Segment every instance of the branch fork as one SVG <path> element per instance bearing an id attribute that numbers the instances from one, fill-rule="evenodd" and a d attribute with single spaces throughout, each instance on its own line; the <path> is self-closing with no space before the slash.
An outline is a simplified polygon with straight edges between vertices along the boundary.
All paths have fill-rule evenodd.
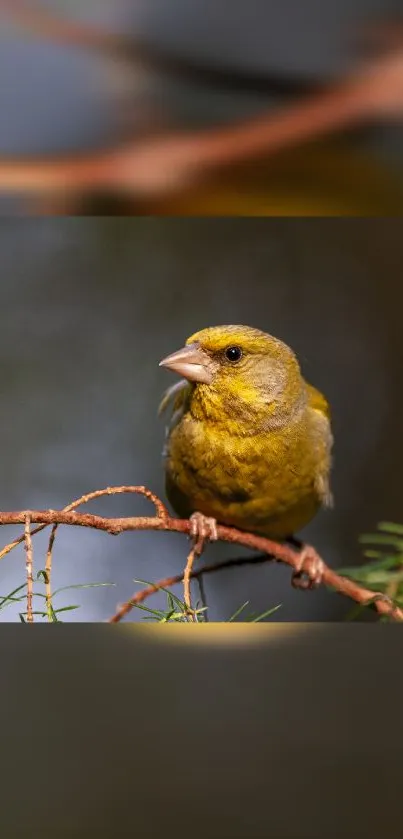
<path id="1" fill-rule="evenodd" d="M 45 567 L 48 616 L 51 611 L 51 589 L 52 555 L 56 531 L 60 524 L 71 526 L 86 527 L 115 535 L 123 532 L 141 530 L 154 530 L 182 533 L 195 539 L 195 519 L 180 519 L 171 517 L 166 507 L 158 497 L 144 486 L 118 486 L 94 491 L 80 497 L 62 510 L 26 510 L 11 512 L 0 512 L 0 525 L 24 524 L 24 533 L 0 550 L 0 559 L 21 543 L 25 541 L 27 580 L 27 613 L 32 614 L 33 557 L 31 537 L 47 526 L 52 525 Z M 160 590 L 185 581 L 190 587 L 190 580 L 199 578 L 205 574 L 242 565 L 250 565 L 275 560 L 286 563 L 297 575 L 306 570 L 301 564 L 301 552 L 283 543 L 278 543 L 261 536 L 217 524 L 214 533 L 218 540 L 237 545 L 256 551 L 258 555 L 219 562 L 193 569 L 194 560 L 200 555 L 205 543 L 198 539 L 187 559 L 187 570 L 178 575 L 163 579 L 133 595 L 128 601 L 119 607 L 109 622 L 116 623 L 122 620 L 134 606 Z M 320 583 L 362 605 L 373 605 L 377 612 L 398 621 L 403 621 L 403 611 L 386 595 L 372 591 L 345 577 L 338 574 L 320 559 Z M 110 518 L 88 513 L 77 512 L 76 508 L 99 497 L 124 493 L 139 494 L 151 501 L 155 508 L 155 516 L 120 517 Z M 189 587 L 186 594 L 191 608 Z M 39 525 L 31 530 L 32 524 Z"/>

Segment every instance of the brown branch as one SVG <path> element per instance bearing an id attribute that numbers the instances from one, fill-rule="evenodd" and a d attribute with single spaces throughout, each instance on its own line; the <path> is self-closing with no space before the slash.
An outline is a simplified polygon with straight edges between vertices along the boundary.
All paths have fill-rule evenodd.
<path id="1" fill-rule="evenodd" d="M 109 487 L 86 494 L 75 500 L 64 508 L 65 511 L 70 511 L 83 504 L 100 497 L 107 495 L 126 493 L 142 494 L 153 502 L 156 508 L 157 515 L 163 518 L 168 515 L 168 511 L 158 497 L 144 487 L 124 486 L 118 487 Z M 45 569 L 45 587 L 46 609 L 48 619 L 51 623 L 53 619 L 52 612 L 52 593 L 51 584 L 52 562 L 53 548 L 58 525 L 56 522 L 52 528 L 49 540 L 46 558 Z M 23 541 L 26 540 L 25 530 L 22 535 L 5 546 L 0 553 L 0 560 Z M 43 524 L 31 531 L 30 536 L 35 535 L 47 526 Z"/>
<path id="2" fill-rule="evenodd" d="M 188 614 L 191 618 L 191 620 L 195 621 L 196 617 L 193 609 L 192 608 L 190 583 L 193 568 L 195 560 L 202 555 L 204 544 L 204 540 L 196 540 L 194 543 L 188 555 L 183 575 L 184 599 Z"/>
<path id="3" fill-rule="evenodd" d="M 52 591 L 51 584 L 52 562 L 52 552 L 58 525 L 54 523 L 50 535 L 46 557 L 45 570 L 45 587 L 46 609 L 48 619 L 51 623 L 53 619 L 52 612 Z"/>
<path id="4" fill-rule="evenodd" d="M 398 621 L 403 620 L 403 613 L 401 609 L 394 605 L 392 601 L 381 593 L 368 590 L 345 578 L 331 572 L 333 576 L 333 586 L 338 593 L 346 595 L 363 606 L 373 605 L 380 615 L 387 615 Z M 153 584 L 133 594 L 129 601 L 121 605 L 113 616 L 109 619 L 108 623 L 118 623 L 138 604 L 143 602 L 150 596 L 163 589 L 169 588 L 183 581 L 183 573 L 164 578 Z M 190 573 L 191 579 L 199 579 L 205 574 L 251 564 L 260 564 L 277 558 L 264 553 L 255 556 L 230 559 L 206 565 Z M 352 583 L 348 590 L 341 586 L 335 584 L 339 581 Z M 330 570 L 325 566 L 326 571 Z"/>
<path id="5" fill-rule="evenodd" d="M 109 619 L 108 623 L 119 623 L 137 604 L 141 603 L 153 594 L 163 589 L 169 588 L 183 581 L 183 573 L 164 578 L 153 584 L 135 593 L 126 603 L 122 604 L 114 615 Z M 235 567 L 239 567 L 248 564 L 260 564 L 274 559 L 268 555 L 262 555 L 225 560 L 211 564 L 190 572 L 190 579 L 200 579 L 204 574 Z"/>
<path id="6" fill-rule="evenodd" d="M 56 159 L 0 159 L 0 186 L 4 191 L 26 193 L 61 193 L 67 196 L 92 192 L 110 192 L 129 196 L 158 197 L 176 193 L 192 185 L 216 170 L 260 157 L 266 157 L 309 140 L 320 138 L 333 131 L 354 127 L 372 120 L 383 120 L 390 117 L 401 118 L 403 113 L 403 50 L 400 48 L 375 61 L 349 78 L 323 92 L 299 99 L 293 104 L 237 124 L 195 132 L 182 132 L 140 139 L 136 138 L 121 147 L 95 153 Z"/>
<path id="7" fill-rule="evenodd" d="M 0 10 L 7 14 L 11 21 L 23 29 L 35 34 L 45 37 L 62 45 L 83 48 L 97 51 L 105 54 L 109 52 L 117 53 L 125 51 L 126 36 L 112 34 L 94 25 L 79 23 L 64 18 L 57 13 L 36 2 L 25 2 L 25 0 L 0 0 Z"/>
<path id="8" fill-rule="evenodd" d="M 196 556 L 196 546 L 194 545 L 190 551 L 188 555 L 183 575 L 184 598 L 184 602 L 187 610 L 187 614 L 194 620 L 194 615 L 192 615 L 192 607 L 191 596 L 190 583 L 191 575 L 194 563 Z"/>
<path id="9" fill-rule="evenodd" d="M 97 498 L 109 495 L 121 494 L 125 493 L 142 494 L 153 502 L 156 508 L 157 515 L 161 517 L 168 516 L 168 511 L 159 498 L 142 486 L 121 486 L 117 487 L 109 487 L 86 494 L 75 500 L 65 507 L 62 512 L 67 512 L 72 510 L 79 506 Z M 24 542 L 24 534 L 9 543 L 0 551 L 0 560 L 22 542 Z M 36 534 L 53 522 L 47 522 L 46 524 L 42 524 L 31 532 L 31 536 Z M 53 513 L 53 510 L 49 510 L 48 513 Z M 5 524 L 9 522 L 0 522 Z"/>
<path id="10" fill-rule="evenodd" d="M 34 619 L 32 606 L 33 598 L 33 551 L 30 527 L 31 517 L 28 511 L 25 514 L 25 523 L 24 536 L 25 540 L 26 562 L 27 586 L 27 622 L 32 623 Z"/>
<path id="11" fill-rule="evenodd" d="M 123 517 L 109 518 L 87 513 L 80 513 L 70 510 L 21 511 L 0 513 L 0 525 L 24 524 L 27 528 L 27 515 L 30 522 L 46 526 L 64 524 L 72 526 L 88 527 L 115 535 L 136 530 L 153 530 L 182 533 L 191 536 L 191 521 L 170 517 L 163 503 L 152 493 L 143 486 L 134 487 L 112 487 L 82 496 L 83 500 L 124 492 L 139 493 L 150 499 L 156 508 L 157 516 Z M 217 529 L 218 540 L 252 549 L 264 554 L 264 558 L 254 559 L 231 560 L 215 564 L 190 573 L 191 577 L 236 565 L 268 560 L 273 558 L 288 565 L 296 572 L 300 566 L 300 552 L 285 544 L 278 543 L 260 536 L 218 524 Z M 403 611 L 384 595 L 368 589 L 345 577 L 323 564 L 322 583 L 340 593 L 363 605 L 373 604 L 380 615 L 387 615 L 397 620 L 403 620 Z M 119 621 L 133 606 L 161 588 L 183 580 L 183 573 L 179 576 L 160 581 L 142 592 L 137 592 L 127 603 L 123 605 L 112 619 L 112 623 Z M 17 545 L 16 539 L 11 545 Z"/>

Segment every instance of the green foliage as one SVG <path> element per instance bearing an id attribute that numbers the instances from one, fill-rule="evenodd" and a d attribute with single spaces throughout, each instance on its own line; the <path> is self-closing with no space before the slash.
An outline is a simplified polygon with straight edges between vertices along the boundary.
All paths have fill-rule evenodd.
<path id="1" fill-rule="evenodd" d="M 242 622 L 260 622 L 264 620 L 269 617 L 280 609 L 282 604 L 279 604 L 258 615 L 252 613 L 248 616 L 242 618 Z M 246 601 L 242 606 L 238 608 L 234 614 L 229 618 L 229 622 L 235 621 L 249 604 L 249 601 Z"/>
<path id="2" fill-rule="evenodd" d="M 134 603 L 134 607 L 147 613 L 142 619 L 157 622 L 187 622 L 191 619 L 197 622 L 203 622 L 204 618 L 204 612 L 208 609 L 197 602 L 190 616 L 185 603 L 167 589 L 162 588 L 159 590 L 165 593 L 167 600 L 167 605 L 165 610 L 153 609 L 141 603 Z M 155 584 L 148 581 L 136 579 L 132 581 L 147 587 Z"/>
<path id="3" fill-rule="evenodd" d="M 197 602 L 190 615 L 185 603 L 167 589 L 162 588 L 159 590 L 165 593 L 167 600 L 166 609 L 157 610 L 142 604 L 134 603 L 134 608 L 137 608 L 147 613 L 143 619 L 158 622 L 195 622 L 206 622 L 206 617 L 207 607 L 203 606 Z M 258 615 L 257 616 L 253 613 L 248 616 L 243 618 L 243 622 L 259 622 L 270 616 L 280 608 L 281 604 Z M 249 604 L 248 600 L 227 620 L 230 622 L 234 621 Z M 148 586 L 154 585 L 151 582 L 142 580 L 134 580 L 133 582 Z"/>
<path id="4" fill-rule="evenodd" d="M 114 586 L 114 583 L 101 582 L 99 583 L 84 583 L 60 587 L 53 591 L 52 596 L 52 603 L 46 604 L 46 593 L 38 590 L 34 588 L 33 595 L 33 599 L 39 599 L 44 607 L 33 610 L 33 615 L 37 618 L 46 619 L 51 622 L 62 622 L 59 616 L 61 613 L 78 609 L 80 605 L 63 605 L 55 608 L 53 604 L 56 597 L 62 592 L 81 589 L 100 587 Z M 0 595 L 0 611 L 14 603 L 26 603 L 27 595 L 27 583 L 24 583 L 5 596 Z M 42 570 L 37 572 L 35 582 L 37 584 L 41 582 L 45 585 L 47 578 L 46 572 Z M 25 623 L 27 612 L 22 610 L 19 614 L 21 622 Z"/>
<path id="5" fill-rule="evenodd" d="M 377 546 L 365 549 L 363 555 L 370 561 L 360 566 L 356 567 L 337 568 L 338 573 L 347 577 L 371 590 L 387 595 L 397 605 L 403 608 L 403 525 L 385 521 L 378 523 L 378 528 L 376 533 L 363 534 L 360 539 L 361 544 Z M 358 604 L 351 611 L 347 619 L 353 620 L 359 616 L 366 607 Z M 382 621 L 390 619 L 387 617 L 379 619 Z"/>

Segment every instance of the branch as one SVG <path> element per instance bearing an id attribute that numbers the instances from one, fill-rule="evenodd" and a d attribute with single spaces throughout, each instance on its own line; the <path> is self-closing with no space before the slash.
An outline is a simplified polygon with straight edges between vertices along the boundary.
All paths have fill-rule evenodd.
<path id="1" fill-rule="evenodd" d="M 32 603 L 33 597 L 33 552 L 30 525 L 30 514 L 27 512 L 25 516 L 25 524 L 24 533 L 26 557 L 27 588 L 27 622 L 32 623 L 33 619 Z"/>
<path id="2" fill-rule="evenodd" d="M 0 187 L 4 192 L 46 195 L 81 196 L 88 193 L 109 192 L 124 196 L 152 198 L 175 194 L 195 184 L 217 170 L 261 157 L 268 157 L 283 150 L 346 128 L 351 128 L 376 120 L 403 117 L 403 48 L 400 40 L 398 46 L 382 57 L 375 59 L 343 81 L 323 91 L 298 98 L 295 103 L 232 125 L 199 131 L 170 133 L 141 139 L 135 137 L 125 144 L 105 151 L 61 158 L 29 159 L 0 158 Z M 89 45 L 94 40 L 98 46 L 116 42 L 115 36 L 88 33 L 82 33 L 83 44 Z M 72 40 L 80 42 L 81 26 L 62 23 L 63 31 L 70 34 Z M 20 14 L 27 15 L 26 4 L 20 4 Z M 59 31 L 56 22 L 53 34 Z M 31 11 L 35 18 L 39 10 Z M 0 0 L 0 5 L 11 5 Z"/>
<path id="3" fill-rule="evenodd" d="M 31 523 L 43 526 L 64 524 L 71 526 L 87 527 L 114 535 L 135 530 L 150 530 L 181 533 L 191 535 L 192 524 L 189 520 L 173 518 L 159 498 L 143 486 L 109 487 L 90 493 L 68 507 L 76 506 L 94 498 L 121 493 L 130 493 L 141 494 L 151 500 L 156 509 L 156 516 L 120 517 L 109 518 L 87 513 L 79 513 L 69 509 L 59 511 L 51 510 L 27 510 L 12 512 L 0 512 L 0 525 L 10 525 Z M 259 557 L 224 561 L 193 571 L 188 575 L 192 578 L 221 569 L 249 563 L 267 561 L 274 559 L 285 563 L 298 573 L 300 567 L 301 553 L 285 544 L 275 542 L 264 537 L 221 525 L 217 525 L 218 540 L 258 551 L 263 556 Z M 403 621 L 403 611 L 382 593 L 377 593 L 359 585 L 354 581 L 340 575 L 323 563 L 322 583 L 330 588 L 362 605 L 373 605 L 379 614 L 389 616 L 396 620 Z M 138 592 L 116 612 L 110 622 L 118 622 L 138 603 L 162 588 L 182 581 L 184 576 L 183 574 L 162 580 L 142 591 Z M 15 540 L 0 553 L 0 558 L 14 548 L 24 537 L 19 540 Z"/>

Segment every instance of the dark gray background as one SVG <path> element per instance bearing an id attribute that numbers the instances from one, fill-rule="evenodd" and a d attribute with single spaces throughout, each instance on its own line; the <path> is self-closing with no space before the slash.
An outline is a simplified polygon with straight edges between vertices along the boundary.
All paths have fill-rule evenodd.
<path id="1" fill-rule="evenodd" d="M 400 220 L 200 220 L 139 218 L 123 220 L 94 219 L 2 220 L 0 226 L 1 315 L 0 352 L 2 391 L 0 426 L 2 472 L 0 510 L 61 507 L 87 491 L 112 485 L 143 483 L 164 494 L 160 453 L 165 429 L 156 414 L 161 391 L 176 379 L 157 365 L 161 357 L 178 348 L 195 329 L 225 322 L 245 322 L 280 336 L 296 350 L 306 376 L 325 392 L 331 403 L 336 444 L 333 482 L 335 511 L 321 513 L 304 533 L 334 567 L 360 561 L 359 533 L 374 529 L 380 519 L 403 521 L 401 489 L 403 399 L 401 385 L 401 338 L 403 231 Z M 112 580 L 118 587 L 60 595 L 59 605 L 82 602 L 82 608 L 65 616 L 71 620 L 104 620 L 134 590 L 133 577 L 151 580 L 183 570 L 187 542 L 176 534 L 138 533 L 115 537 L 79 529 L 61 528 L 57 538 L 54 563 L 55 584 Z M 253 611 L 283 603 L 276 620 L 338 619 L 351 604 L 328 592 L 302 593 L 290 589 L 290 572 L 283 566 L 257 566 L 209 576 L 205 583 L 212 619 L 225 620 L 247 599 Z M 24 579 L 24 555 L 21 549 L 1 561 L 0 594 L 5 594 Z M 112 515 L 127 515 L 151 510 L 143 500 L 122 496 L 93 504 L 90 509 Z M 220 544 L 207 550 L 207 560 L 240 553 Z M 44 536 L 35 537 L 35 569 L 43 568 Z M 18 619 L 17 608 L 0 612 L 1 620 Z M 3 529 L 3 544 L 21 529 Z"/>
<path id="2" fill-rule="evenodd" d="M 106 627 L 3 627 L 0 636 L 2 670 L 5 686 L 0 699 L 3 720 L 2 755 L 6 769 L 2 783 L 2 827 L 8 839 L 90 837 L 106 839 L 120 834 L 177 837 L 178 825 L 189 824 L 193 838 L 229 836 L 233 839 L 340 839 L 366 839 L 395 833 L 400 819 L 400 789 L 403 676 L 397 664 L 401 658 L 401 630 L 400 626 L 292 625 L 284 626 L 243 626 L 239 633 L 232 627 L 197 626 L 140 628 Z"/>

